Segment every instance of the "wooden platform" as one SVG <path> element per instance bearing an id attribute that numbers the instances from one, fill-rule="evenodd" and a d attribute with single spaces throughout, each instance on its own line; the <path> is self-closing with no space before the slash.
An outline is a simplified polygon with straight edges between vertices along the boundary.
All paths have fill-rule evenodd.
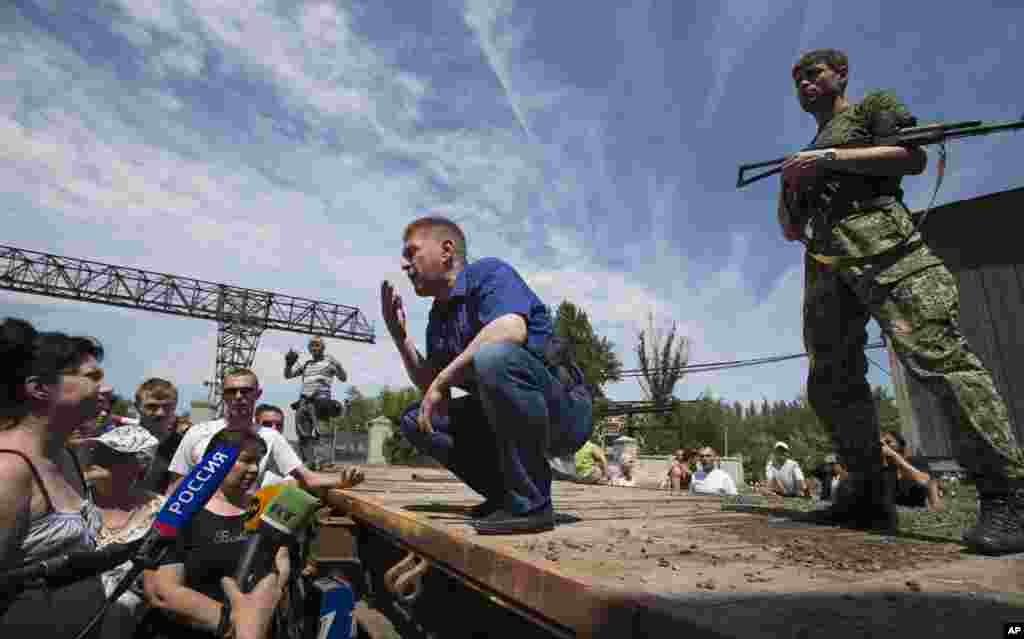
<path id="1" fill-rule="evenodd" d="M 1000 632 L 1002 620 L 1024 620 L 1024 563 L 1018 558 L 985 559 L 966 554 L 959 545 L 920 538 L 879 537 L 851 531 L 794 524 L 787 517 L 755 512 L 724 511 L 720 498 L 679 495 L 656 490 L 555 483 L 554 501 L 558 525 L 554 531 L 524 536 L 478 536 L 468 524 L 466 510 L 481 499 L 447 472 L 398 467 L 367 467 L 367 482 L 353 490 L 331 492 L 331 504 L 491 596 L 523 609 L 575 636 L 646 636 L 654 632 L 697 631 L 707 636 L 904 637 L 913 624 L 923 624 L 929 633 L 961 637 L 984 626 Z"/>

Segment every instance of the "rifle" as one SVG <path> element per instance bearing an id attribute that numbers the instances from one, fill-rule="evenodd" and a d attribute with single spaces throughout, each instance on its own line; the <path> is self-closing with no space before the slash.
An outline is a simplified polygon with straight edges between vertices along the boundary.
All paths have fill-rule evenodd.
<path id="1" fill-rule="evenodd" d="M 948 140 L 985 135 L 1001 131 L 1024 128 L 1024 119 L 993 124 L 985 124 L 979 120 L 950 123 L 939 123 L 898 129 L 895 134 L 884 136 L 868 136 L 852 140 L 844 144 L 814 145 L 804 150 L 819 150 L 829 148 L 843 148 L 877 146 L 922 146 L 936 144 L 943 144 Z M 791 156 L 787 156 L 769 161 L 740 165 L 738 173 L 737 188 L 741 188 L 766 177 L 779 173 L 781 169 L 781 164 Z M 771 170 L 761 172 L 749 177 L 744 177 L 745 172 L 774 165 Z"/>

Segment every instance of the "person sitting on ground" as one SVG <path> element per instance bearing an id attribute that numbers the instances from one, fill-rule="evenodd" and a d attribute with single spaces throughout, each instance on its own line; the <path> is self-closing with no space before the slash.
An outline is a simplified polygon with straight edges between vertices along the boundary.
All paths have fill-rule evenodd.
<path id="1" fill-rule="evenodd" d="M 164 496 L 145 488 L 142 481 L 159 444 L 155 436 L 141 426 L 128 425 L 116 427 L 89 441 L 92 446 L 90 457 L 92 464 L 103 473 L 94 482 L 97 505 L 102 513 L 103 523 L 98 535 L 98 549 L 112 544 L 124 544 L 137 540 L 147 533 L 164 502 Z M 102 638 L 107 639 L 130 638 L 144 610 L 140 578 L 138 583 L 119 597 L 108 611 L 103 623 Z M 101 575 L 107 597 L 112 593 L 132 567 L 132 562 L 125 563 Z"/>
<path id="2" fill-rule="evenodd" d="M 248 538 L 244 525 L 250 500 L 259 486 L 258 480 L 261 461 L 268 453 L 267 442 L 251 430 L 221 430 L 210 438 L 202 456 L 222 445 L 237 445 L 240 449 L 238 459 L 210 500 L 179 533 L 175 545 L 156 570 L 144 570 L 144 585 L 147 601 L 152 608 L 140 624 L 138 636 L 173 639 L 209 639 L 212 633 L 221 633 L 230 621 L 230 608 L 223 605 L 225 600 L 221 579 L 235 574 Z"/>
<path id="3" fill-rule="evenodd" d="M 35 564 L 74 551 L 94 551 L 101 519 L 75 455 L 65 445 L 72 431 L 85 422 L 96 418 L 103 371 L 99 364 L 103 356 L 102 345 L 90 338 L 68 336 L 57 332 L 42 333 L 23 320 L 7 318 L 0 327 L 0 488 L 0 572 L 27 564 Z M 56 589 L 33 585 L 0 594 L 0 627 L 14 629 L 10 636 L 56 639 L 75 637 L 101 606 L 105 597 L 100 577 L 90 577 Z"/>
<path id="4" fill-rule="evenodd" d="M 830 499 L 837 494 L 840 482 L 847 478 L 847 468 L 841 463 L 840 463 L 835 455 L 830 455 L 832 461 L 830 465 L 828 479 L 827 477 L 828 487 L 828 496 L 822 499 Z"/>
<path id="5" fill-rule="evenodd" d="M 907 459 L 907 446 L 905 438 L 899 432 L 883 431 L 881 439 L 884 472 L 895 472 L 896 482 L 894 504 L 909 507 L 925 507 L 936 512 L 944 510 L 944 504 L 939 488 L 939 482 L 931 477 L 927 472 L 921 471 Z"/>
<path id="6" fill-rule="evenodd" d="M 811 475 L 819 480 L 820 493 L 818 497 L 822 500 L 829 500 L 831 496 L 831 488 L 832 466 L 836 457 L 833 453 L 825 456 L 824 461 L 815 467 Z"/>
<path id="7" fill-rule="evenodd" d="M 789 447 L 785 442 L 779 441 L 775 445 L 765 471 L 765 478 L 766 488 L 769 494 L 786 497 L 807 496 L 805 479 L 798 462 L 789 457 Z"/>
<path id="8" fill-rule="evenodd" d="M 584 483 L 599 484 L 608 483 L 608 464 L 606 456 L 602 448 L 589 440 L 575 453 L 574 460 L 577 480 Z"/>
<path id="9" fill-rule="evenodd" d="M 818 499 L 822 489 L 821 481 L 815 476 L 812 476 L 805 479 L 805 492 L 800 496 L 810 499 Z"/>
<path id="10" fill-rule="evenodd" d="M 270 452 L 261 460 L 257 485 L 263 485 L 268 466 L 280 477 L 297 479 L 303 489 L 322 498 L 328 490 L 350 488 L 362 482 L 366 477 L 358 468 L 348 467 L 337 473 L 316 472 L 305 466 L 292 446 L 279 431 L 273 428 L 265 428 L 254 423 L 254 408 L 262 393 L 257 375 L 251 370 L 242 368 L 225 371 L 222 382 L 225 418 L 195 425 L 184 435 L 171 460 L 168 470 L 176 476 L 169 486 L 165 494 L 170 495 L 182 477 L 186 476 L 201 459 L 210 439 L 220 431 L 249 431 L 264 439 Z"/>
<path id="11" fill-rule="evenodd" d="M 633 487 L 636 485 L 633 473 L 635 464 L 635 460 L 631 459 L 627 459 L 622 462 L 620 466 L 621 470 L 621 474 L 615 476 L 610 480 L 610 484 L 614 486 L 627 487 Z"/>
<path id="12" fill-rule="evenodd" d="M 738 491 L 731 476 L 717 466 L 718 458 L 717 452 L 712 447 L 703 447 L 698 452 L 698 457 L 700 468 L 693 474 L 689 489 L 690 494 L 705 495 L 713 494 L 720 495 L 737 495 Z"/>
<path id="13" fill-rule="evenodd" d="M 668 471 L 669 487 L 672 491 L 688 490 L 692 475 L 690 468 L 690 463 L 694 455 L 694 451 L 689 451 L 682 449 L 677 449 L 674 454 Z"/>

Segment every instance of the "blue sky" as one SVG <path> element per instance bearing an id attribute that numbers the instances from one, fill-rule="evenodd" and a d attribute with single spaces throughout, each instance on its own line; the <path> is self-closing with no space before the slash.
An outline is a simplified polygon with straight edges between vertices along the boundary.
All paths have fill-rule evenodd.
<path id="1" fill-rule="evenodd" d="M 1024 10 L 1009 2 L 977 2 L 954 13 L 923 2 L 719 2 L 552 3 L 482 0 L 423 2 L 272 2 L 216 0 L 81 1 L 75 3 L 18 1 L 0 6 L 0 185 L 0 243 L 358 306 L 378 328 L 377 345 L 330 341 L 327 348 L 349 368 L 352 382 L 368 393 L 408 383 L 379 315 L 379 283 L 388 277 L 405 293 L 413 333 L 422 336 L 429 302 L 414 298 L 399 269 L 401 227 L 419 214 L 439 210 L 464 224 L 472 256 L 499 256 L 514 264 L 549 305 L 567 298 L 587 310 L 597 330 L 615 343 L 627 368 L 636 367 L 635 338 L 652 312 L 662 327 L 675 320 L 691 341 L 692 363 L 800 352 L 801 250 L 781 239 L 774 218 L 775 181 L 734 189 L 737 164 L 776 157 L 809 141 L 815 124 L 797 105 L 787 73 L 801 50 L 824 46 L 844 48 L 851 56 L 850 98 L 876 87 L 895 89 L 921 121 L 1017 118 L 1024 109 L 1024 88 L 1013 69 L 1024 56 Z M 27 318 L 43 328 L 96 335 L 108 346 L 107 372 L 117 391 L 127 395 L 147 375 L 168 376 L 183 390 L 179 410 L 207 394 L 200 383 L 212 374 L 217 326 L 211 322 L 0 292 L 0 314 Z M 1021 186 L 1019 133 L 955 143 L 939 203 Z M 804 385 L 805 359 L 775 365 L 688 376 L 675 389 L 679 398 L 692 398 L 707 389 L 730 400 L 792 399 Z M 255 362 L 270 401 L 288 404 L 298 393 L 280 374 L 285 350 L 305 347 L 305 336 L 267 332 Z M 927 175 L 904 181 L 911 208 L 925 206 L 934 183 L 934 152 Z M 631 379 L 607 388 L 613 400 L 642 399 L 640 385 Z M 872 368 L 872 383 L 887 383 L 885 375 Z"/>

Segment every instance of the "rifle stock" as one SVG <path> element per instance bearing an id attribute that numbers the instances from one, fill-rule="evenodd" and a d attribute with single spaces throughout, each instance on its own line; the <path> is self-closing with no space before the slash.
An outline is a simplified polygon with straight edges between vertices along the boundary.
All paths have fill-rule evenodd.
<path id="1" fill-rule="evenodd" d="M 900 129 L 894 135 L 863 138 L 850 141 L 846 143 L 823 146 L 814 145 L 803 150 L 819 150 L 827 148 L 850 148 L 876 146 L 899 146 L 903 145 L 922 146 L 942 143 L 948 140 L 985 135 L 997 132 L 1024 128 L 1024 119 L 986 125 L 979 120 L 950 123 L 937 123 Z M 790 155 L 775 160 L 739 165 L 736 188 L 741 188 L 767 177 L 781 172 L 781 166 Z M 769 169 L 745 178 L 745 173 L 765 167 L 774 167 Z"/>

